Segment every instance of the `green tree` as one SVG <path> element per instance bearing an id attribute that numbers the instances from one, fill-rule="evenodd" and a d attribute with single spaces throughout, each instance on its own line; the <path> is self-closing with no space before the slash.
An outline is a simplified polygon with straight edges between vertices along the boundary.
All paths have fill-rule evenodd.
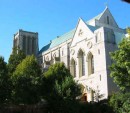
<path id="1" fill-rule="evenodd" d="M 37 62 L 36 58 L 32 55 L 33 56 L 27 56 L 17 67 L 14 73 L 13 72 L 12 81 L 14 88 L 12 94 L 14 102 L 17 104 L 34 104 L 40 101 L 40 96 L 39 92 L 40 92 L 39 88 L 40 88 L 41 70 L 40 67 Z"/>
<path id="2" fill-rule="evenodd" d="M 125 37 L 118 46 L 118 50 L 117 50 L 114 52 L 110 54 L 112 59 L 114 60 L 113 64 L 110 66 L 110 70 L 111 70 L 110 76 L 113 77 L 114 81 L 119 87 L 121 91 L 121 93 L 117 93 L 112 95 L 110 98 L 110 102 L 109 102 L 110 104 L 113 108 L 116 113 L 130 113 L 130 92 L 129 94 L 130 86 L 130 28 L 127 29 L 128 35 L 128 37 Z"/>
<path id="3" fill-rule="evenodd" d="M 4 58 L 0 56 L 0 104 L 5 104 L 9 97 L 10 93 L 9 83 L 9 79 L 7 67 L 6 62 L 4 62 Z"/>
<path id="4" fill-rule="evenodd" d="M 123 38 L 123 39 L 118 46 L 118 50 L 117 50 L 114 52 L 110 53 L 111 57 L 114 62 L 113 63 L 110 67 L 111 72 L 110 75 L 112 77 L 113 77 L 115 83 L 119 86 L 120 90 L 124 91 L 128 91 L 126 90 L 130 89 L 130 29 L 126 30 L 128 31 L 129 37 L 125 38 Z"/>
<path id="5" fill-rule="evenodd" d="M 22 50 L 18 49 L 20 48 L 16 49 L 18 48 L 13 48 L 13 50 L 12 54 L 11 54 L 9 59 L 8 62 L 8 70 L 10 75 L 12 75 L 16 68 L 18 64 L 22 62 L 22 60 L 26 57 Z"/>
<path id="6" fill-rule="evenodd" d="M 130 113 L 130 93 L 124 93 L 126 94 L 120 93 L 116 93 L 112 95 L 109 102 L 111 107 L 114 109 L 115 113 Z"/>
<path id="7" fill-rule="evenodd" d="M 80 95 L 81 94 L 80 87 L 74 80 L 73 77 L 63 63 L 57 63 L 55 64 L 50 66 L 49 70 L 48 71 L 44 73 L 44 82 L 42 91 L 44 91 L 44 93 L 43 94 L 45 99 L 46 99 L 50 106 L 50 110 L 57 113 L 65 113 L 65 112 L 69 113 L 74 112 L 76 113 L 76 107 L 74 106 L 78 105 L 76 103 L 76 97 Z M 73 107 L 72 105 L 73 103 Z"/>

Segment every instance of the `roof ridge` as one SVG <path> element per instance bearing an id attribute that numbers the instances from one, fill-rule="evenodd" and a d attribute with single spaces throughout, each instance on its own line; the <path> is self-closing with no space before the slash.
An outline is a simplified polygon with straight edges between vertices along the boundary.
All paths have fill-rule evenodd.
<path id="1" fill-rule="evenodd" d="M 64 36 L 67 36 L 69 33 L 74 31 L 75 29 L 74 27 L 73 29 L 65 33 L 60 36 L 58 36 L 51 40 L 52 41 L 56 40 L 57 38 L 60 39 Z"/>
<path id="2" fill-rule="evenodd" d="M 73 38 L 74 33 L 73 33 L 75 29 L 75 28 L 71 30 L 60 36 L 59 37 L 58 39 L 57 37 L 52 40 L 51 41 L 50 43 L 42 47 L 42 49 L 38 52 L 41 53 L 49 49 L 51 49 L 51 48 L 56 46 L 72 38 Z"/>
<path id="3" fill-rule="evenodd" d="M 85 22 L 89 23 L 91 21 L 101 17 L 103 13 L 104 12 L 101 13 L 87 21 Z"/>
<path id="4" fill-rule="evenodd" d="M 101 13 L 87 21 L 88 24 L 90 21 L 97 19 L 98 21 L 104 13 L 108 8 L 107 6 Z"/>
<path id="5" fill-rule="evenodd" d="M 73 29 L 65 33 L 60 36 L 59 37 L 59 38 L 63 36 L 67 35 L 71 32 L 75 30 L 75 28 L 73 28 Z"/>
<path id="6" fill-rule="evenodd" d="M 44 46 L 43 47 L 39 52 L 47 51 L 46 50 L 46 47 L 49 46 L 48 49 L 56 46 L 64 42 L 63 41 L 63 40 L 67 40 L 71 38 L 73 38 L 74 33 L 73 33 L 76 28 L 73 28 L 73 29 L 65 33 L 60 36 L 57 37 L 59 38 L 55 37 L 55 38 L 51 40 L 51 42 Z M 89 24 L 90 21 L 97 19 L 99 20 L 103 14 L 108 8 L 107 6 L 103 11 L 104 12 L 102 12 L 96 16 L 86 22 L 85 23 L 92 32 L 94 32 L 98 27 L 90 25 Z M 60 42 L 58 42 L 59 39 Z M 42 49 L 44 49 L 45 47 L 45 50 Z M 67 37 L 69 38 L 66 38 Z"/>

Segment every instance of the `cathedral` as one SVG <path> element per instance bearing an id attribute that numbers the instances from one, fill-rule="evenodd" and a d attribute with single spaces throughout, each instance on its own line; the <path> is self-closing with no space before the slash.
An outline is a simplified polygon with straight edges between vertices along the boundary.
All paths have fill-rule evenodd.
<path id="1" fill-rule="evenodd" d="M 38 42 L 38 33 L 19 30 L 14 36 L 14 47 L 18 47 L 24 51 L 26 55 L 29 55 L 34 54 L 38 59 L 39 64 L 42 66 L 42 71 L 47 70 L 50 65 L 59 62 L 63 62 L 70 71 L 75 81 L 82 85 L 82 93 L 81 100 L 86 101 L 97 101 L 100 99 L 105 99 L 115 91 L 119 91 L 116 85 L 114 84 L 112 78 L 108 75 L 110 75 L 109 67 L 113 61 L 110 58 L 110 57 L 109 53 L 116 50 L 117 49 L 117 45 L 125 35 L 127 30 L 123 29 L 119 28 L 119 27 L 111 13 L 108 7 L 106 7 L 103 12 L 91 19 L 92 20 L 84 21 L 83 19 L 79 18 L 78 22 L 75 28 L 61 36 L 59 36 L 52 40 L 47 44 L 40 50 L 39 51 Z"/>

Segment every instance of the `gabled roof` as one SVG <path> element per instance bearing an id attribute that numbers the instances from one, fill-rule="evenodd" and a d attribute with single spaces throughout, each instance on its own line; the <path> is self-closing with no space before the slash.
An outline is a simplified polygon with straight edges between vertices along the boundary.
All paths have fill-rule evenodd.
<path id="1" fill-rule="evenodd" d="M 61 36 L 57 37 L 54 39 L 48 44 L 42 48 L 39 52 L 40 55 L 41 53 L 46 51 L 58 45 L 59 45 L 64 42 L 72 38 L 73 38 L 74 34 L 76 29 L 74 29 L 70 31 L 69 32 L 64 34 Z M 103 14 L 108 8 L 106 7 L 104 11 L 90 20 L 86 22 L 86 26 L 93 32 L 100 27 L 94 26 L 89 25 L 89 22 L 96 19 L 97 20 L 99 20 Z"/>
<path id="2" fill-rule="evenodd" d="M 75 30 L 76 29 L 71 30 L 70 32 L 66 33 L 61 36 L 58 37 L 54 39 L 48 44 L 43 47 L 39 52 L 40 55 L 41 53 L 46 51 L 58 45 L 59 45 L 64 42 L 72 38 L 73 38 L 73 37 Z M 86 24 L 89 29 L 93 32 L 97 29 L 100 27 L 95 26 L 97 27 Z"/>
<path id="3" fill-rule="evenodd" d="M 93 18 L 86 22 L 88 25 L 91 21 L 95 20 L 99 20 L 103 13 L 103 12 Z"/>
<path id="4" fill-rule="evenodd" d="M 70 32 L 66 33 L 61 36 L 58 37 L 53 40 L 52 41 L 51 46 L 50 44 L 50 48 L 54 47 L 70 39 L 71 37 L 72 39 L 75 31 L 75 29 L 71 30 Z"/>
<path id="5" fill-rule="evenodd" d="M 103 12 L 93 18 L 86 22 L 88 25 L 91 21 L 95 20 L 99 20 L 106 10 L 108 10 L 108 9 L 107 5 Z"/>

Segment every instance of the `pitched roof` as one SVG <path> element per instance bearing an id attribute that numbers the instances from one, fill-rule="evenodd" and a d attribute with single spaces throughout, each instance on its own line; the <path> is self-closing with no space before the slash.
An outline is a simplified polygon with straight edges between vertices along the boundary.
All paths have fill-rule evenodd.
<path id="1" fill-rule="evenodd" d="M 51 42 L 42 48 L 39 52 L 40 55 L 42 52 L 46 52 L 45 51 L 54 47 L 70 39 L 74 37 L 73 36 L 75 31 L 75 29 L 71 30 L 71 31 L 66 33 L 61 36 L 57 37 L 51 41 Z M 98 15 L 86 22 L 87 27 L 93 32 L 100 27 L 94 26 L 89 25 L 89 22 L 96 19 L 99 20 L 100 18 L 103 14 L 108 8 L 106 7 L 104 11 Z"/>
<path id="2" fill-rule="evenodd" d="M 40 54 L 45 51 L 49 49 L 51 44 L 52 43 L 50 43 L 46 45 L 37 53 Z"/>
<path id="3" fill-rule="evenodd" d="M 101 13 L 93 18 L 87 21 L 86 23 L 88 24 L 92 21 L 95 20 L 99 20 L 103 13 L 104 12 Z"/>
<path id="4" fill-rule="evenodd" d="M 103 12 L 93 18 L 86 22 L 88 25 L 91 21 L 95 20 L 99 20 L 106 10 L 108 10 L 108 9 L 107 5 Z"/>
<path id="5" fill-rule="evenodd" d="M 73 38 L 75 31 L 75 29 L 72 30 L 66 33 L 61 36 L 57 37 L 50 42 L 50 43 L 46 45 L 40 50 L 38 54 L 42 54 L 41 53 L 46 51 L 56 46 L 61 44 L 66 41 L 72 38 Z M 95 26 L 97 27 L 86 24 L 89 29 L 93 32 L 97 29 L 100 27 Z"/>
<path id="6" fill-rule="evenodd" d="M 73 36 L 75 31 L 75 29 L 72 30 L 66 33 L 61 36 L 59 36 L 54 39 L 48 44 L 42 48 L 39 52 L 39 54 L 46 51 L 47 50 L 52 48 L 70 39 L 74 37 Z"/>

